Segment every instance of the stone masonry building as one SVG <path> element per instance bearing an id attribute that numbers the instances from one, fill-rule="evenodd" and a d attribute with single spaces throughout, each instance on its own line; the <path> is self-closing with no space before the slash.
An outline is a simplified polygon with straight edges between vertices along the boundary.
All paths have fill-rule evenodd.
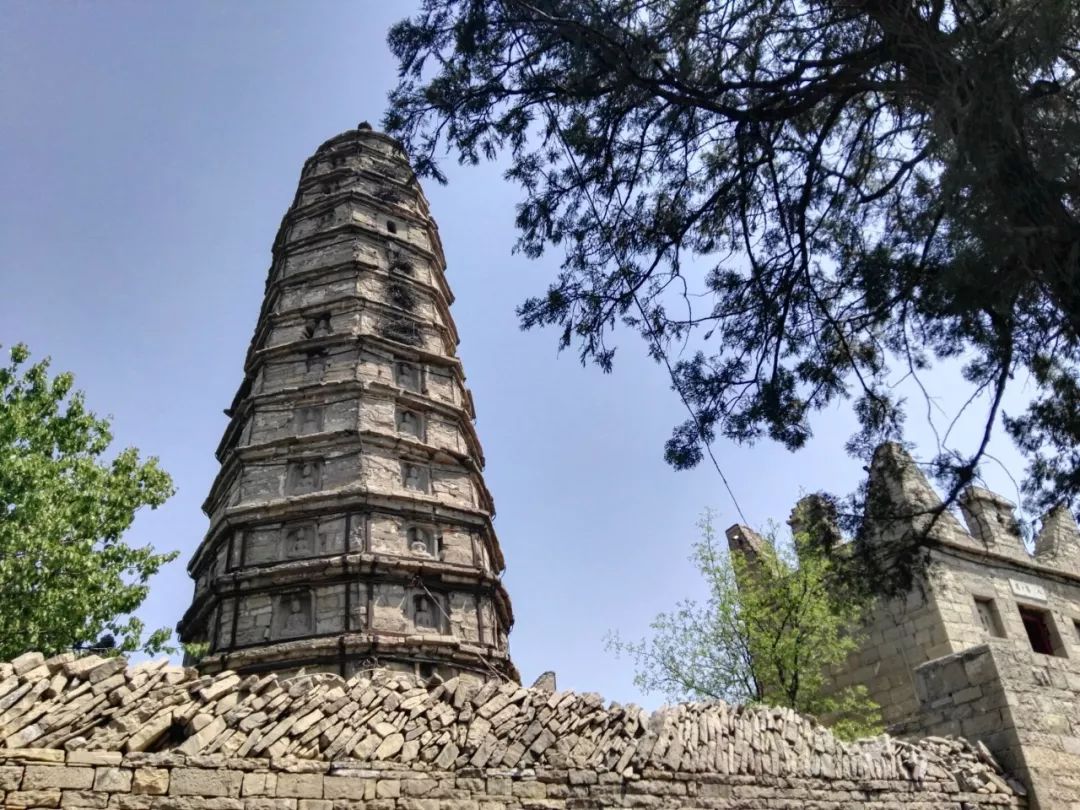
<path id="1" fill-rule="evenodd" d="M 879 600 L 864 620 L 865 640 L 832 679 L 836 690 L 862 683 L 882 708 L 883 718 L 891 731 L 907 736 L 954 735 L 984 743 L 1006 770 L 1028 783 L 1033 807 L 1080 809 L 1080 531 L 1070 511 L 1059 506 L 1043 517 L 1032 554 L 1026 549 L 1011 503 L 999 495 L 974 486 L 962 493 L 958 503 L 967 528 L 948 510 L 914 462 L 899 445 L 888 443 L 879 447 L 871 466 L 868 495 L 876 517 L 865 524 L 866 540 L 884 561 L 891 559 L 897 548 L 917 538 L 926 556 L 926 569 L 904 597 Z M 736 525 L 727 531 L 730 546 L 739 550 L 760 541 L 748 528 Z"/>
<path id="2" fill-rule="evenodd" d="M 194 600 L 178 626 L 181 640 L 210 645 L 200 665 L 204 671 L 330 671 L 345 676 L 378 666 L 422 675 L 518 678 L 506 650 L 513 610 L 499 576 L 505 565 L 492 524 L 494 504 L 482 478 L 483 454 L 473 426 L 473 404 L 455 348 L 458 341 L 440 239 L 423 194 L 398 143 L 365 124 L 325 142 L 304 165 L 297 194 L 277 233 L 264 299 L 238 391 L 226 414 L 230 420 L 216 453 L 222 466 L 203 507 L 211 523 L 188 568 L 195 581 Z"/>

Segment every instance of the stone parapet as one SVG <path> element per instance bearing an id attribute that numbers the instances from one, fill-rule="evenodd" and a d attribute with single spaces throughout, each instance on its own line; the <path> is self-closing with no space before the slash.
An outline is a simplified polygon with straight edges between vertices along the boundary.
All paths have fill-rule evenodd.
<path id="1" fill-rule="evenodd" d="M 881 706 L 883 719 L 892 730 L 915 735 L 956 734 L 985 745 L 1009 773 L 1027 784 L 1032 808 L 1080 808 L 1080 568 L 1080 530 L 1072 513 L 1063 505 L 1050 510 L 1034 538 L 1034 554 L 1028 552 L 1010 501 L 988 490 L 972 487 L 961 493 L 958 504 L 968 526 L 966 531 L 949 511 L 912 458 L 897 444 L 885 443 L 876 450 L 870 476 L 863 539 L 885 561 L 897 554 L 905 565 L 917 559 L 917 574 L 906 593 L 875 601 L 863 618 L 860 643 L 829 682 L 833 690 L 861 684 Z"/>

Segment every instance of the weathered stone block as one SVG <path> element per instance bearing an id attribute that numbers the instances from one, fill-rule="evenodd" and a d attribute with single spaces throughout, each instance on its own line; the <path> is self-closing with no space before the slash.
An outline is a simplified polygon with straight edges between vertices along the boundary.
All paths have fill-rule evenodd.
<path id="1" fill-rule="evenodd" d="M 118 810 L 148 810 L 154 806 L 155 802 L 159 801 L 158 796 L 147 795 L 125 794 L 111 794 L 109 805 L 110 809 L 115 808 Z"/>
<path id="2" fill-rule="evenodd" d="M 4 808 L 55 808 L 60 806 L 62 793 L 60 789 L 47 789 L 45 790 L 24 790 L 8 792 L 4 799 Z"/>
<path id="3" fill-rule="evenodd" d="M 125 658 L 119 657 L 113 657 L 105 660 L 89 671 L 86 676 L 91 683 L 95 684 L 108 679 L 123 671 L 126 667 L 127 663 Z"/>
<path id="4" fill-rule="evenodd" d="M 125 750 L 129 752 L 137 752 L 145 750 L 153 744 L 171 725 L 173 718 L 173 710 L 165 709 L 155 715 L 141 726 L 128 740 L 125 745 Z"/>
<path id="5" fill-rule="evenodd" d="M 523 799 L 542 799 L 546 797 L 547 793 L 547 789 L 546 785 L 537 781 L 516 781 L 512 783 L 511 792 L 513 796 Z"/>
<path id="6" fill-rule="evenodd" d="M 328 799 L 360 800 L 374 796 L 374 790 L 375 780 L 357 777 L 326 775 L 323 781 L 323 796 Z"/>
<path id="7" fill-rule="evenodd" d="M 241 796 L 245 797 L 262 796 L 275 796 L 277 774 L 261 772 L 245 773 L 243 777 Z"/>
<path id="8" fill-rule="evenodd" d="M 239 797 L 243 774 L 234 771 L 193 768 L 173 768 L 170 775 L 169 796 L 184 796 L 193 795 L 209 797 Z"/>
<path id="9" fill-rule="evenodd" d="M 44 664 L 45 660 L 44 655 L 39 652 L 27 652 L 10 661 L 14 675 L 22 675 Z"/>
<path id="10" fill-rule="evenodd" d="M 323 798 L 323 784 L 324 778 L 322 774 L 310 773 L 283 773 L 278 775 L 276 789 L 276 796 L 281 797 L 310 798 Z"/>
<path id="11" fill-rule="evenodd" d="M 130 768 L 107 767 L 97 767 L 93 786 L 93 790 L 107 792 L 129 792 L 132 784 L 132 772 Z"/>
<path id="12" fill-rule="evenodd" d="M 65 754 L 63 750 L 56 749 L 32 748 L 4 749 L 0 747 L 0 761 L 33 762 L 44 762 L 61 764 L 65 762 Z"/>
<path id="13" fill-rule="evenodd" d="M 133 794 L 162 795 L 168 792 L 170 781 L 170 774 L 168 770 L 163 768 L 144 767 L 135 770 L 131 789 Z"/>
<path id="14" fill-rule="evenodd" d="M 227 730 L 227 724 L 223 717 L 211 718 L 204 714 L 195 716 L 207 719 L 198 731 L 182 743 L 177 750 L 181 753 L 191 755 L 199 752 Z"/>
<path id="15" fill-rule="evenodd" d="M 383 740 L 373 754 L 373 759 L 378 760 L 387 760 L 393 757 L 402 747 L 404 743 L 404 738 L 402 734 L 398 733 L 392 733 Z"/>
<path id="16" fill-rule="evenodd" d="M 297 810 L 297 799 L 291 798 L 256 797 L 244 799 L 243 804 L 244 810 Z"/>
<path id="17" fill-rule="evenodd" d="M 401 780 L 401 795 L 406 796 L 424 796 L 430 793 L 438 787 L 438 781 L 431 778 L 410 778 Z"/>
<path id="18" fill-rule="evenodd" d="M 383 779 L 376 782 L 376 798 L 398 798 L 401 794 L 401 784 L 400 780 L 394 779 Z"/>
<path id="19" fill-rule="evenodd" d="M 94 769 L 87 767 L 72 767 L 56 765 L 27 765 L 22 782 L 22 790 L 32 790 L 56 788 L 81 790 L 92 787 L 94 780 Z"/>
<path id="20" fill-rule="evenodd" d="M 99 810 L 108 806 L 110 794 L 96 791 L 81 791 L 63 790 L 60 807 L 65 808 L 71 808 L 71 810 Z"/>
<path id="21" fill-rule="evenodd" d="M 112 751 L 75 750 L 67 753 L 67 765 L 86 765 L 90 766 L 101 765 L 119 765 L 122 761 L 123 757 L 120 752 Z"/>
<path id="22" fill-rule="evenodd" d="M 23 773 L 23 768 L 16 766 L 0 766 L 0 791 L 17 790 L 20 785 Z"/>

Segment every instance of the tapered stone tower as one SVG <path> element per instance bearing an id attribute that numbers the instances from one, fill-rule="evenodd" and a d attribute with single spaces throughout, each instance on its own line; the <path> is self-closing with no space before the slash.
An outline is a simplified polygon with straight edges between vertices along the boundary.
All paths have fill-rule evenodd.
<path id="1" fill-rule="evenodd" d="M 513 621 L 510 602 L 499 576 L 505 564 L 492 526 L 493 502 L 482 478 L 483 454 L 473 427 L 473 405 L 455 349 L 457 341 L 440 240 L 422 192 L 398 142 L 363 125 L 324 143 L 304 166 L 298 192 L 278 231 L 264 299 L 239 390 L 226 414 L 231 418 L 216 454 L 222 466 L 204 506 L 211 525 L 188 567 L 196 583 L 193 602 L 178 626 L 182 640 L 210 645 L 200 665 L 205 670 L 333 671 L 348 676 L 363 668 L 382 667 L 430 675 L 470 674 L 478 678 L 518 677 L 507 652 L 507 635 Z"/>

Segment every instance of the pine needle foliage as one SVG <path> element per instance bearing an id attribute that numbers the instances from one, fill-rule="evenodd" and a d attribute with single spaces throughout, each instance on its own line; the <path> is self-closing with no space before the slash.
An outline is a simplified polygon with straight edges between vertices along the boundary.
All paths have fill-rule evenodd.
<path id="1" fill-rule="evenodd" d="M 992 431 L 1002 425 L 1002 400 L 1014 378 L 1031 379 L 1034 405 L 1003 421 L 1031 461 L 1025 488 L 1035 506 L 1080 496 L 1080 202 L 1080 3 L 1064 0 L 424 0 L 419 13 L 393 27 L 388 40 L 401 68 L 384 126 L 404 142 L 421 174 L 441 179 L 445 152 L 466 164 L 501 158 L 523 194 L 517 213 L 518 248 L 532 258 L 556 247 L 565 257 L 547 292 L 526 300 L 518 310 L 524 327 L 553 326 L 561 345 L 608 370 L 615 359 L 614 331 L 623 323 L 640 332 L 656 358 L 672 357 L 674 383 L 694 412 L 666 442 L 666 457 L 676 468 L 694 466 L 716 436 L 746 443 L 767 437 L 795 450 L 811 438 L 815 413 L 847 400 L 858 422 L 847 449 L 866 460 L 883 440 L 903 440 L 907 410 L 899 380 L 919 382 L 932 364 L 957 363 L 946 393 L 981 407 L 986 430 L 970 446 L 937 448 L 933 468 L 947 486 L 947 504 L 976 475 Z M 928 409 L 945 391 L 924 391 Z"/>

